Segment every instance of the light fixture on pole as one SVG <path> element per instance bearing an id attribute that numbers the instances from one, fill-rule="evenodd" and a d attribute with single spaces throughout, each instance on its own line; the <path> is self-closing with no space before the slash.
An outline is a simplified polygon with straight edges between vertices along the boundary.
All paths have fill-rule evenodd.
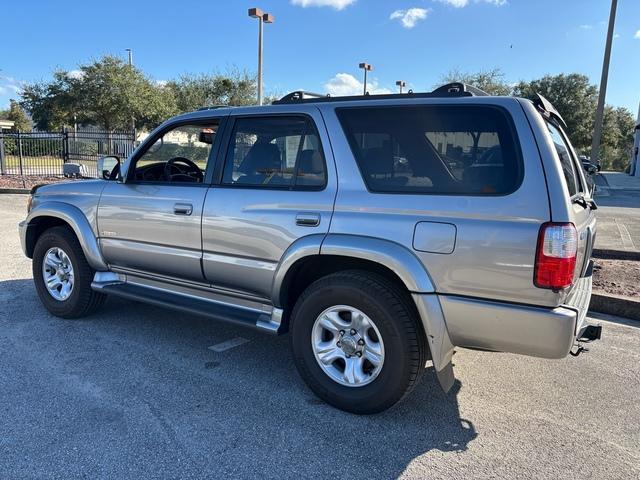
<path id="1" fill-rule="evenodd" d="M 133 65 L 132 49 L 128 48 L 124 50 L 128 52 L 128 63 L 129 67 L 132 67 Z"/>
<path id="2" fill-rule="evenodd" d="M 399 87 L 399 92 L 401 95 L 403 91 L 403 87 L 405 87 L 406 86 L 406 82 L 402 80 L 398 80 L 394 83 Z"/>
<path id="3" fill-rule="evenodd" d="M 359 64 L 359 68 L 363 69 L 364 71 L 364 79 L 363 94 L 366 95 L 367 93 L 367 73 L 368 71 L 372 71 L 373 69 L 372 65 L 363 62 Z"/>
<path id="4" fill-rule="evenodd" d="M 263 98 L 263 83 L 262 79 L 263 75 L 262 71 L 263 69 L 263 23 L 274 23 L 274 16 L 268 13 L 264 13 L 260 8 L 250 8 L 248 11 L 248 15 L 252 18 L 258 19 L 259 25 L 258 50 L 258 83 L 257 87 L 258 93 L 258 104 L 262 106 Z"/>

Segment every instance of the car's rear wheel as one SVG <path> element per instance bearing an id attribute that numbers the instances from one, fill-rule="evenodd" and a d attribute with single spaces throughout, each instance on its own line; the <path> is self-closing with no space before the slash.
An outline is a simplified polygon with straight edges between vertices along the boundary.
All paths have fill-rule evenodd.
<path id="1" fill-rule="evenodd" d="M 428 355 L 426 339 L 409 296 L 393 283 L 379 275 L 362 271 L 344 271 L 324 277 L 309 286 L 295 304 L 291 319 L 291 344 L 297 367 L 303 379 L 318 396 L 333 406 L 353 413 L 368 414 L 383 411 L 401 400 L 420 380 Z"/>
<path id="2" fill-rule="evenodd" d="M 95 272 L 90 266 L 75 235 L 69 228 L 60 226 L 46 230 L 37 240 L 34 250 L 32 268 L 35 286 L 40 299 L 49 312 L 56 316 L 69 319 L 82 317 L 92 312 L 103 303 L 105 296 L 91 289 L 91 283 Z"/>

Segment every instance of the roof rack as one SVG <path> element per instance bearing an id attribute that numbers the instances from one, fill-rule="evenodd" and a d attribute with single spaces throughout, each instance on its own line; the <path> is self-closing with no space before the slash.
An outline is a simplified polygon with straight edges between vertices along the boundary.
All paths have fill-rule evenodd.
<path id="1" fill-rule="evenodd" d="M 557 110 L 550 101 L 540 94 L 536 92 L 536 98 L 533 102 L 534 106 L 547 118 L 552 118 L 559 122 L 562 127 L 566 129 L 567 125 L 565 121 Z"/>
<path id="2" fill-rule="evenodd" d="M 201 111 L 217 109 L 222 108 L 231 107 L 228 105 L 213 105 L 211 106 L 207 106 L 199 108 L 195 111 Z"/>
<path id="3" fill-rule="evenodd" d="M 405 93 L 383 94 L 370 94 L 350 96 L 333 96 L 301 91 L 294 91 L 271 103 L 273 104 L 310 103 L 323 102 L 384 99 L 413 98 L 456 97 L 481 96 L 487 96 L 488 94 L 480 89 L 464 83 L 454 82 L 439 87 L 431 92 L 417 93 L 410 90 Z"/>

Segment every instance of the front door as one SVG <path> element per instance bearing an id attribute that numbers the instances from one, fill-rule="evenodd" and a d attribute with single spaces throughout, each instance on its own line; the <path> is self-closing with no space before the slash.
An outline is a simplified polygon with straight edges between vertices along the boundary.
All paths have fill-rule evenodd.
<path id="1" fill-rule="evenodd" d="M 336 190 L 336 178 L 326 132 L 317 109 L 309 109 L 308 114 L 259 115 L 230 117 L 225 142 L 226 152 L 217 183 L 212 186 L 205 201 L 203 219 L 203 268 L 207 280 L 217 287 L 270 299 L 275 270 L 284 253 L 296 240 L 309 235 L 324 235 L 328 232 Z"/>
<path id="2" fill-rule="evenodd" d="M 98 210 L 98 226 L 101 248 L 105 259 L 112 267 L 195 281 L 203 281 L 201 262 L 202 257 L 201 224 L 202 211 L 209 181 L 207 177 L 217 144 L 216 140 L 219 121 L 208 120 L 202 123 L 183 123 L 171 125 L 154 134 L 132 158 L 123 182 L 110 182 L 103 191 Z"/>

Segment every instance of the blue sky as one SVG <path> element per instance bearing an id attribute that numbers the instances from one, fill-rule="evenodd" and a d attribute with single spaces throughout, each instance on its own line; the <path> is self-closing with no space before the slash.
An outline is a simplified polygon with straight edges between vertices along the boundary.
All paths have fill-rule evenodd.
<path id="1" fill-rule="evenodd" d="M 135 64 L 156 80 L 166 80 L 187 72 L 223 71 L 234 66 L 251 71 L 256 70 L 257 22 L 247 17 L 247 8 L 257 6 L 275 16 L 275 24 L 265 25 L 265 92 L 281 94 L 297 89 L 325 92 L 347 93 L 360 90 L 361 73 L 356 66 L 363 60 L 372 64 L 372 90 L 395 90 L 395 80 L 402 79 L 416 91 L 432 90 L 443 74 L 454 68 L 472 72 L 480 69 L 501 68 L 510 82 L 564 72 L 579 72 L 588 75 L 594 84 L 599 82 L 610 1 L 606 0 L 263 0 L 246 2 L 237 0 L 173 0 L 96 2 L 73 0 L 62 2 L 33 0 L 29 2 L 3 1 L 0 31 L 4 45 L 0 58 L 0 107 L 5 107 L 23 82 L 47 79 L 56 68 L 74 70 L 79 64 L 109 53 L 126 57 L 125 48 L 133 48 Z M 640 99 L 640 0 L 619 0 L 607 103 L 629 108 L 635 116 Z"/>

